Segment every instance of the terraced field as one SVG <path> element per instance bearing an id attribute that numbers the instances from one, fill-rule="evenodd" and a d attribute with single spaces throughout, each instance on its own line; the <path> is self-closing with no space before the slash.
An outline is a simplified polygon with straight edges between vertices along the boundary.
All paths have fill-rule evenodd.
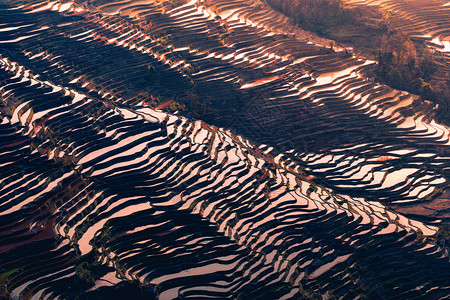
<path id="1" fill-rule="evenodd" d="M 344 2 L 349 5 L 366 5 L 373 6 L 385 11 L 386 19 L 390 27 L 414 39 L 426 41 L 428 46 L 435 51 L 435 55 L 442 58 L 438 60 L 440 67 L 432 80 L 437 81 L 449 79 L 450 69 L 450 5 L 448 1 L 444 0 L 432 0 L 428 1 L 418 0 L 404 0 L 400 1 L 388 0 L 345 0 Z"/>
<path id="2" fill-rule="evenodd" d="M 12 298 L 160 298 L 240 298 L 244 299 L 359 298 L 436 299 L 449 297 L 450 267 L 447 249 L 427 236 L 435 235 L 438 225 L 448 221 L 448 203 L 439 198 L 449 185 L 449 129 L 426 116 L 433 106 L 415 96 L 366 80 L 363 69 L 372 62 L 283 34 L 290 25 L 285 18 L 261 4 L 242 1 L 138 1 L 71 3 L 2 0 L 0 14 L 0 131 L 0 281 L 4 294 Z"/>

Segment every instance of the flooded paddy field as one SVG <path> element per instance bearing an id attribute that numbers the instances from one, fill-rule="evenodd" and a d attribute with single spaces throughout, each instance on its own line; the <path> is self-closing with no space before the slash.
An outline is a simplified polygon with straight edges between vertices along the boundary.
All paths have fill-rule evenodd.
<path id="1" fill-rule="evenodd" d="M 391 28 L 397 31 L 413 40 L 425 42 L 426 46 L 431 49 L 432 53 L 437 57 L 438 69 L 431 81 L 431 85 L 448 80 L 450 72 L 450 17 L 450 5 L 448 1 L 442 0 L 433 0 L 429 1 L 415 0 L 398 1 L 384 0 L 377 1 L 367 0 L 345 0 L 346 5 L 356 6 L 366 5 L 375 7 L 385 12 L 385 20 Z"/>
<path id="2" fill-rule="evenodd" d="M 448 184 L 450 174 L 449 129 L 428 116 L 434 105 L 408 93 L 380 85 L 366 78 L 364 68 L 375 63 L 343 51 L 337 52 L 286 33 L 287 18 L 252 1 L 134 1 L 74 3 L 1 0 L 0 7 L 0 277 L 1 293 L 13 298 L 110 299 L 115 297 L 153 299 L 202 298 L 285 299 L 312 298 L 365 298 L 438 299 L 448 297 L 450 282 L 448 248 L 434 236 L 441 225 L 448 222 Z"/>

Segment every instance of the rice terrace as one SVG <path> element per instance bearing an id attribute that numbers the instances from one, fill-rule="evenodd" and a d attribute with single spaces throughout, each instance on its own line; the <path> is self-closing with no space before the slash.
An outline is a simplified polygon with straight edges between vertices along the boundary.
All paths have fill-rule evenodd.
<path id="1" fill-rule="evenodd" d="M 446 0 L 79 0 L 0 0 L 0 299 L 418 299 L 450 299 L 450 2 Z"/>

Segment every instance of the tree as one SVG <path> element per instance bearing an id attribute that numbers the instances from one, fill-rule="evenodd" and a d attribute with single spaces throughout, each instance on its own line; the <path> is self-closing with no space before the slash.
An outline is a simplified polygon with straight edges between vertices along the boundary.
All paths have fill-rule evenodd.
<path id="1" fill-rule="evenodd" d="M 424 83 L 423 79 L 419 77 L 420 78 L 416 78 L 410 82 L 411 93 L 418 94 L 418 95 L 422 94 L 422 90 L 424 85 Z"/>
<path id="2" fill-rule="evenodd" d="M 398 69 L 391 69 L 387 76 L 387 80 L 389 81 L 391 86 L 397 89 L 403 89 L 404 85 L 404 80 L 402 75 Z"/>
<path id="3" fill-rule="evenodd" d="M 425 84 L 422 89 L 422 93 L 421 94 L 424 99 L 429 100 L 435 102 L 436 102 L 436 96 L 434 92 L 429 84 Z"/>

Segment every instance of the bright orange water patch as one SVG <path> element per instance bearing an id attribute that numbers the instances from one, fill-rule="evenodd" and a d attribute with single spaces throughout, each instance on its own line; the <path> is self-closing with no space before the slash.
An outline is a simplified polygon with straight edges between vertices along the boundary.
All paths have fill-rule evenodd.
<path id="1" fill-rule="evenodd" d="M 304 178 L 309 181 L 316 179 L 314 178 L 317 178 L 313 175 L 308 175 L 308 176 Z"/>
<path id="2" fill-rule="evenodd" d="M 159 105 L 154 108 L 156 109 L 164 109 L 168 107 L 169 107 L 172 102 L 172 100 L 168 100 L 168 101 L 163 102 L 159 104 Z"/>
<path id="3" fill-rule="evenodd" d="M 275 76 L 269 77 L 260 79 L 249 83 L 244 84 L 241 88 L 241 89 L 245 89 L 261 85 L 267 83 L 271 82 L 280 78 L 282 77 L 278 75 Z"/>
<path id="4" fill-rule="evenodd" d="M 376 161 L 385 161 L 395 159 L 395 157 L 387 156 L 381 156 L 377 158 Z"/>

